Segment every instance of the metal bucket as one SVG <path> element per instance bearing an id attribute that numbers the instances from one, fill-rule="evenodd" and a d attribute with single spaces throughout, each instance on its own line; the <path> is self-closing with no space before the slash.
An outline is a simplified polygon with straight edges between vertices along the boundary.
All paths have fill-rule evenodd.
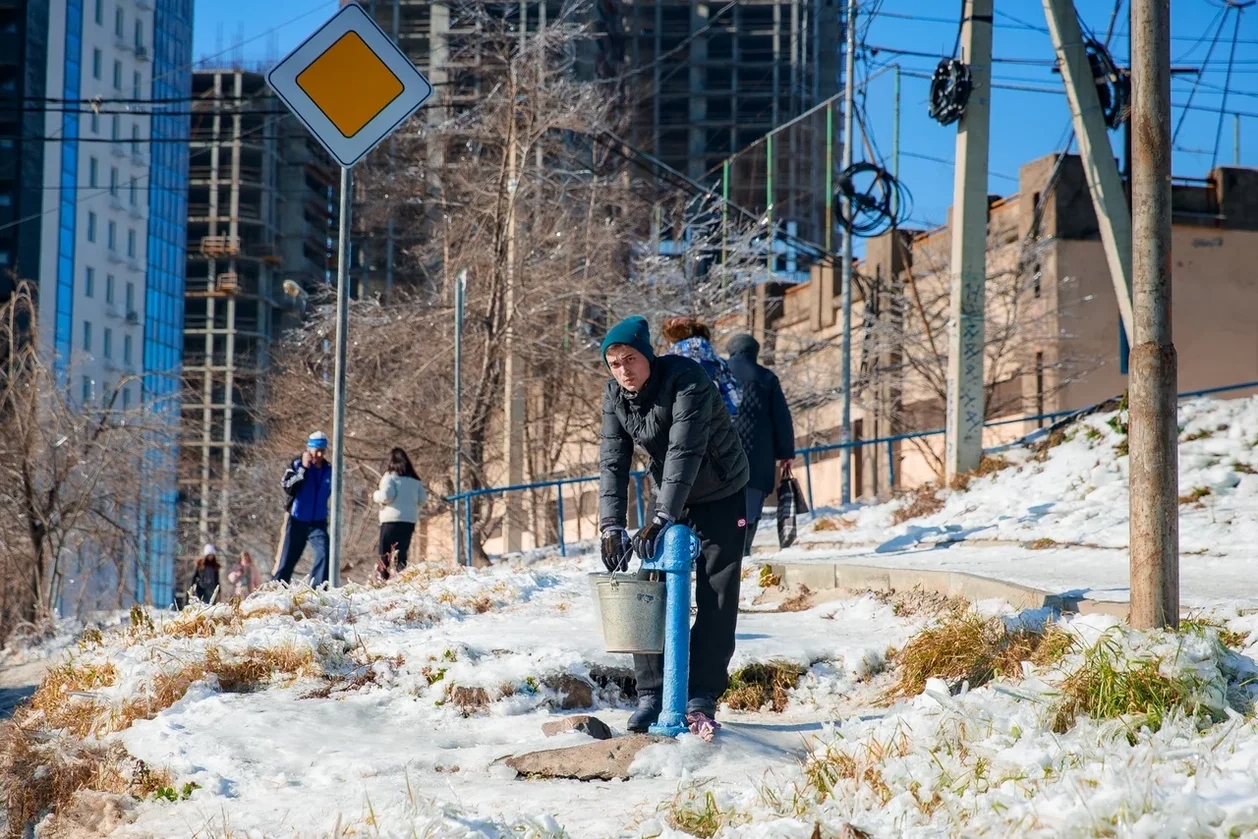
<path id="1" fill-rule="evenodd" d="M 630 576 L 606 574 L 590 574 L 589 579 L 595 598 L 595 611 L 602 626 L 606 651 L 612 653 L 637 653 L 658 654 L 663 652 L 665 632 L 666 583 L 662 581 L 640 580 Z"/>

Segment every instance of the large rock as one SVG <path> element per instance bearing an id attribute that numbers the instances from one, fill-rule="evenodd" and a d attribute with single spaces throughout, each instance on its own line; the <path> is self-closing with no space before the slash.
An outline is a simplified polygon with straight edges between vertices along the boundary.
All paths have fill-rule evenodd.
<path id="1" fill-rule="evenodd" d="M 671 738 L 639 734 L 565 748 L 540 751 L 514 756 L 505 760 L 506 765 L 527 777 L 574 779 L 584 781 L 596 780 L 629 779 L 628 770 L 639 752 L 652 744 L 677 742 Z"/>
<path id="2" fill-rule="evenodd" d="M 565 733 L 569 731 L 579 731 L 588 735 L 597 740 L 607 740 L 612 739 L 613 735 L 609 727 L 598 718 L 588 715 L 574 715 L 542 724 L 542 729 L 544 734 L 549 737 Z"/>
<path id="3" fill-rule="evenodd" d="M 570 675 L 562 675 L 557 681 L 555 687 L 561 698 L 561 710 L 568 710 L 593 707 L 593 696 L 592 687 L 588 682 Z"/>

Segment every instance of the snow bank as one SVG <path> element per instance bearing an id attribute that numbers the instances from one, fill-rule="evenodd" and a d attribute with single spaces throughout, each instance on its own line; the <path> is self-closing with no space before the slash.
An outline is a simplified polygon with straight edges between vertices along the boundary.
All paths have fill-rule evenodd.
<path id="1" fill-rule="evenodd" d="M 1128 536 L 1128 458 L 1125 452 L 1125 411 L 1088 416 L 1071 425 L 1061 443 L 1038 453 L 1025 446 L 1000 452 L 1011 466 L 971 482 L 965 491 L 940 490 L 943 506 L 935 513 L 896 524 L 895 517 L 909 499 L 859 507 L 840 516 L 842 526 L 836 530 L 816 530 L 813 523 L 800 538 L 801 545 L 820 542 L 842 545 L 893 545 L 905 548 L 922 543 L 983 540 L 1125 548 Z M 1181 551 L 1215 556 L 1250 555 L 1258 538 L 1258 471 L 1258 396 L 1234 400 L 1196 399 L 1179 403 L 1180 439 Z"/>

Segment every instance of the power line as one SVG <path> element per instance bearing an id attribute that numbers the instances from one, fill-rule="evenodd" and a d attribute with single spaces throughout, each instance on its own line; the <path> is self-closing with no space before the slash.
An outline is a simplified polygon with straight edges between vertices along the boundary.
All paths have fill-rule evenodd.
<path id="1" fill-rule="evenodd" d="M 1011 21 L 1015 25 L 995 23 L 994 28 L 1015 31 L 1031 31 L 1048 35 L 1047 27 L 1031 23 L 1001 10 L 997 8 L 993 14 Z M 957 23 L 956 19 L 883 11 L 879 11 L 880 17 L 919 22 L 955 26 Z M 1188 55 L 1202 42 L 1210 37 L 1209 31 L 1200 36 L 1184 35 L 1171 35 L 1171 41 L 1194 41 L 1194 46 L 1189 48 L 1177 61 L 1181 61 Z M 1249 45 L 1258 45 L 1258 39 L 1241 39 L 1239 43 Z M 1213 19 L 1207 27 L 1212 27 L 1214 23 Z"/>

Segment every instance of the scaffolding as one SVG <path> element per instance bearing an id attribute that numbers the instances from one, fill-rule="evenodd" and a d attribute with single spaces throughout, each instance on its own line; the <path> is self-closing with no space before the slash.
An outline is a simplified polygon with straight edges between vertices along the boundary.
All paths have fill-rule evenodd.
<path id="1" fill-rule="evenodd" d="M 182 530 L 188 537 L 182 543 L 227 542 L 231 535 L 231 483 L 234 447 L 254 441 L 261 433 L 258 418 L 273 341 L 297 320 L 294 301 L 283 292 L 286 279 L 307 290 L 326 282 L 334 201 L 334 170 L 324 153 L 269 92 L 262 74 L 239 69 L 219 69 L 194 72 L 190 161 L 183 371 L 186 393 L 183 409 L 184 439 L 181 449 Z"/>

